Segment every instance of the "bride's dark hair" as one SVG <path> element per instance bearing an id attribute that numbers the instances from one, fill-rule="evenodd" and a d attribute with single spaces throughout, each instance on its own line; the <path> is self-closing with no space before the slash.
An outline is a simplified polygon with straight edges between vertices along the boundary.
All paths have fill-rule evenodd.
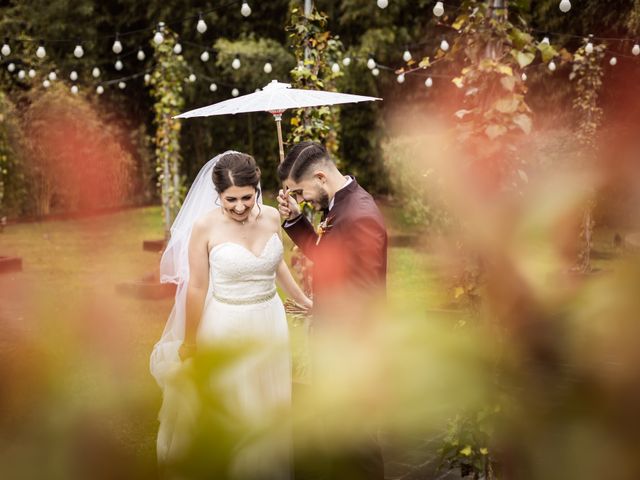
<path id="1" fill-rule="evenodd" d="M 215 165 L 212 171 L 212 178 L 215 188 L 220 195 L 231 186 L 243 187 L 250 186 L 256 190 L 256 198 L 260 198 L 261 192 L 259 186 L 261 176 L 261 172 L 252 156 L 244 153 L 236 152 L 231 152 L 222 156 Z"/>

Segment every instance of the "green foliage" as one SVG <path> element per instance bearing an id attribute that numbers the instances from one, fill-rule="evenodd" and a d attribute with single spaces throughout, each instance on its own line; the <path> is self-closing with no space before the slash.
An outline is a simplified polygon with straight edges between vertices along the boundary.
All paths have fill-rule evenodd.
<path id="1" fill-rule="evenodd" d="M 184 182 L 180 169 L 181 158 L 180 149 L 180 135 L 181 125 L 180 121 L 173 118 L 184 110 L 183 81 L 188 72 L 183 56 L 173 54 L 173 48 L 176 42 L 176 35 L 165 28 L 163 43 L 158 45 L 151 41 L 155 53 L 156 65 L 150 77 L 151 92 L 156 101 L 154 106 L 156 131 L 155 138 L 157 185 L 160 191 L 163 209 L 163 215 L 165 230 L 165 237 L 169 236 L 170 227 L 178 212 L 185 189 Z"/>
<path id="2" fill-rule="evenodd" d="M 5 94 L 0 91 L 0 217 L 11 216 L 21 213 L 21 208 L 27 195 L 22 162 L 20 156 L 20 142 L 22 137 L 15 107 Z"/>
<path id="3" fill-rule="evenodd" d="M 291 70 L 292 84 L 294 88 L 317 90 L 335 91 L 335 81 L 342 73 L 332 71 L 331 66 L 341 59 L 342 43 L 327 30 L 327 16 L 315 9 L 306 17 L 298 6 L 291 9 L 291 18 L 287 30 L 297 63 L 297 67 Z M 298 109 L 294 111 L 290 121 L 292 129 L 289 135 L 288 143 L 294 144 L 306 140 L 317 141 L 324 144 L 334 160 L 339 164 L 338 154 L 339 148 L 339 111 L 337 107 L 326 107 Z"/>

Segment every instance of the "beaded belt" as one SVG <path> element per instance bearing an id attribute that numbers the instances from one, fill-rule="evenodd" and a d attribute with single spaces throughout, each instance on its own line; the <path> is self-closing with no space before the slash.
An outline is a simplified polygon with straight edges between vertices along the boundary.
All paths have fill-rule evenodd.
<path id="1" fill-rule="evenodd" d="M 258 304 L 266 302 L 274 298 L 276 294 L 275 288 L 273 291 L 267 294 L 261 296 L 244 299 L 233 299 L 221 297 L 215 294 L 212 294 L 213 298 L 217 301 L 221 303 L 236 305 L 247 305 Z"/>

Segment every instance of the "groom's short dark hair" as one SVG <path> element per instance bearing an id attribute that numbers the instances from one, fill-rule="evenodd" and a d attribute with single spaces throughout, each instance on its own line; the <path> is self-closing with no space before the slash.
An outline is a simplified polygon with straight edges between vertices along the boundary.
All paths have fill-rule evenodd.
<path id="1" fill-rule="evenodd" d="M 331 162 L 329 155 L 325 147 L 320 143 L 308 141 L 304 141 L 297 144 L 289 151 L 284 160 L 278 167 L 278 175 L 281 181 L 285 181 L 288 177 L 296 182 L 300 181 L 311 169 L 314 166 L 320 163 Z"/>

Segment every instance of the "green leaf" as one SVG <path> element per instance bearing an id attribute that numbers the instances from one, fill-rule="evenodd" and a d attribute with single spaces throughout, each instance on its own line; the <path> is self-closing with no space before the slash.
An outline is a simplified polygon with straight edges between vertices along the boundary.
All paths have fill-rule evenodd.
<path id="1" fill-rule="evenodd" d="M 533 53 L 518 51 L 516 54 L 516 59 L 520 67 L 523 68 L 527 66 L 532 63 L 535 58 L 535 54 Z"/>
<path id="2" fill-rule="evenodd" d="M 469 444 L 462 449 L 460 450 L 460 454 L 464 455 L 465 456 L 469 456 L 474 452 Z"/>
<path id="3" fill-rule="evenodd" d="M 527 135 L 531 133 L 532 127 L 532 120 L 530 116 L 526 114 L 522 113 L 522 114 L 517 115 L 513 118 L 513 122 L 520 127 L 523 132 Z"/>
<path id="4" fill-rule="evenodd" d="M 551 45 L 545 43 L 541 43 L 537 45 L 538 50 L 541 52 L 542 60 L 545 63 L 549 62 L 549 61 L 559 54 Z"/>
<path id="5" fill-rule="evenodd" d="M 516 112 L 518 108 L 520 103 L 517 97 L 512 95 L 508 97 L 504 97 L 495 102 L 495 109 L 502 113 L 512 113 Z"/>
<path id="6" fill-rule="evenodd" d="M 515 78 L 512 76 L 505 76 L 501 77 L 500 82 L 504 89 L 510 92 L 513 92 L 516 82 Z"/>

